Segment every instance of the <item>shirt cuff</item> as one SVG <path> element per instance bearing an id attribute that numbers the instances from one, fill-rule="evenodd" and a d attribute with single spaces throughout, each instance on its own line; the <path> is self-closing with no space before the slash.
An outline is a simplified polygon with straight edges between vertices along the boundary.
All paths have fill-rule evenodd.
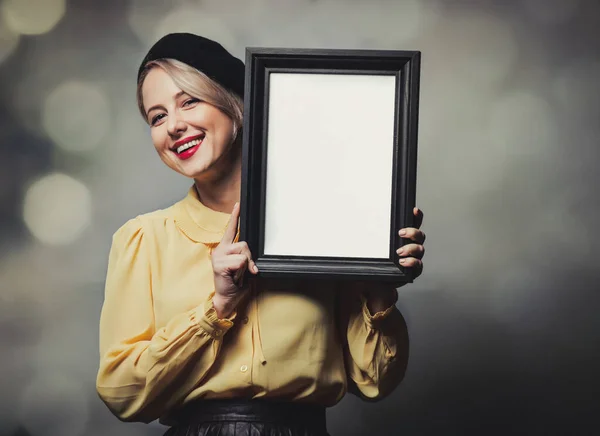
<path id="1" fill-rule="evenodd" d="M 376 312 L 375 314 L 371 314 L 369 310 L 368 305 L 367 298 L 361 293 L 362 308 L 363 316 L 365 322 L 369 327 L 374 328 L 378 327 L 382 323 L 389 317 L 392 311 L 396 308 L 395 304 L 398 298 L 397 293 L 394 301 L 388 308 L 383 311 Z"/>
<path id="2" fill-rule="evenodd" d="M 194 313 L 196 322 L 204 332 L 205 332 L 215 339 L 220 339 L 233 325 L 233 321 L 237 315 L 237 311 L 235 311 L 227 318 L 219 319 L 213 304 L 213 299 L 215 292 L 213 291 L 204 302 L 199 305 Z"/>

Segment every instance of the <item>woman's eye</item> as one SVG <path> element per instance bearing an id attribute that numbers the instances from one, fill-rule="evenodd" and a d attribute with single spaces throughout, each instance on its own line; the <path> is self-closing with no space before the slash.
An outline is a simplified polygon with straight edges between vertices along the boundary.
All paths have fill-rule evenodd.
<path id="1" fill-rule="evenodd" d="M 189 106 L 193 104 L 197 103 L 201 100 L 195 98 L 191 98 L 187 100 L 183 103 L 184 105 L 185 106 Z"/>
<path id="2" fill-rule="evenodd" d="M 156 114 L 151 120 L 151 125 L 153 126 L 164 117 L 164 114 Z"/>

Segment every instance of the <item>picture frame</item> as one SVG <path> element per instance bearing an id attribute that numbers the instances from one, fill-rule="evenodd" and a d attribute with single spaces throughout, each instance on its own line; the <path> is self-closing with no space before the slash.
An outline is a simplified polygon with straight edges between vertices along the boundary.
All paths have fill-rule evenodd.
<path id="1" fill-rule="evenodd" d="M 240 222 L 240 240 L 246 241 L 262 277 L 287 279 L 372 280 L 400 285 L 413 280 L 410 268 L 401 267 L 396 249 L 409 242 L 398 235 L 399 228 L 413 226 L 416 186 L 418 122 L 421 52 L 401 50 L 365 50 L 247 47 L 246 53 Z"/>

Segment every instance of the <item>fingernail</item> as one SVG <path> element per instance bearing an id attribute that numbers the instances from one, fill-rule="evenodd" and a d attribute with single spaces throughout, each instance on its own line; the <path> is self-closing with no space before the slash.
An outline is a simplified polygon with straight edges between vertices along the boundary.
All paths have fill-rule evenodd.
<path id="1" fill-rule="evenodd" d="M 255 268 L 253 268 L 255 273 L 258 273 L 258 268 L 255 264 L 254 267 Z"/>
<path id="2" fill-rule="evenodd" d="M 399 235 L 402 236 L 406 235 L 406 231 L 405 229 L 401 229 L 399 232 Z"/>
<path id="3" fill-rule="evenodd" d="M 403 255 L 405 252 L 404 248 L 401 248 L 397 250 L 397 254 L 399 255 Z"/>
<path id="4" fill-rule="evenodd" d="M 403 264 L 405 264 L 407 260 L 403 258 L 404 259 L 400 259 L 400 263 Z"/>

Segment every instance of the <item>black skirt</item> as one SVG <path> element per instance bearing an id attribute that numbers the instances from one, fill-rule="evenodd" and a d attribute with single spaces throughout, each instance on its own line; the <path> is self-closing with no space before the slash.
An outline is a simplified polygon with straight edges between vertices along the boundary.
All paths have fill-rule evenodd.
<path id="1" fill-rule="evenodd" d="M 173 424 L 163 436 L 327 436 L 325 407 L 317 405 L 259 400 L 200 400 L 189 404 L 173 415 L 169 421 Z"/>

